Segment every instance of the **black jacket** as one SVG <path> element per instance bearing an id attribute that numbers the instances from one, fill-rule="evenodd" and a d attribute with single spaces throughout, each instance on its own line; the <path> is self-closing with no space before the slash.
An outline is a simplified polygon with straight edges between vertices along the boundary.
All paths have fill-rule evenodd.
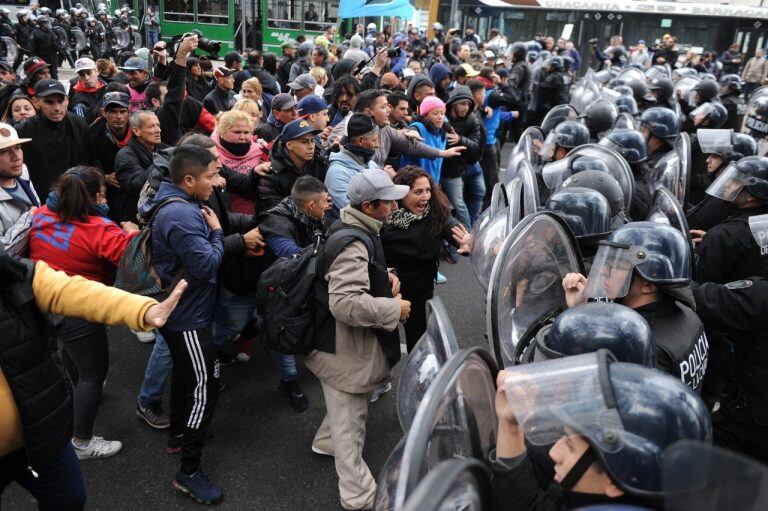
<path id="1" fill-rule="evenodd" d="M 559 105 L 568 103 L 569 99 L 569 85 L 567 84 L 563 73 L 557 72 L 551 72 L 538 84 L 538 91 L 539 107 L 541 111 L 546 113 L 552 108 Z"/>
<path id="2" fill-rule="evenodd" d="M 478 117 L 475 112 L 470 112 L 465 118 L 450 118 L 450 125 L 459 136 L 458 146 L 465 146 L 466 148 L 460 157 L 444 159 L 442 167 L 442 177 L 449 178 L 454 178 L 461 177 L 465 168 L 479 161 L 485 148 L 485 130 L 482 122 Z"/>
<path id="3" fill-rule="evenodd" d="M 116 155 L 120 149 L 114 136 L 108 126 L 105 118 L 99 118 L 88 127 L 88 133 L 93 146 L 95 164 L 101 167 L 106 175 L 114 171 Z M 127 127 L 127 135 L 131 133 L 129 127 Z"/>
<path id="4" fill-rule="evenodd" d="M 115 198 L 114 203 L 110 205 L 111 211 L 111 217 L 118 221 L 136 221 L 137 209 L 137 204 L 141 190 L 148 177 L 148 170 L 152 166 L 154 154 L 159 150 L 168 148 L 166 144 L 159 144 L 154 152 L 146 148 L 137 137 L 132 137 L 131 141 L 124 147 L 119 150 L 115 159 L 115 171 L 120 185 L 119 192 Z"/>
<path id="5" fill-rule="evenodd" d="M 303 248 L 312 244 L 315 238 L 314 234 L 323 230 L 322 222 L 318 221 L 306 214 L 298 212 L 298 205 L 287 203 L 293 201 L 290 196 L 282 200 L 280 204 L 268 211 L 264 216 L 259 225 L 260 230 L 265 239 L 275 236 L 285 237 L 293 240 L 299 248 Z"/>
<path id="6" fill-rule="evenodd" d="M 0 368 L 7 381 L 20 415 L 26 453 L 31 468 L 42 467 L 53 461 L 71 440 L 73 428 L 72 396 L 60 366 L 56 362 L 51 341 L 51 332 L 46 319 L 37 307 L 32 287 L 34 268 L 32 261 L 18 259 L 0 251 L 0 329 L 3 333 L 0 337 Z"/>
<path id="7" fill-rule="evenodd" d="M 75 86 L 69 88 L 69 110 L 86 120 L 89 124 L 96 120 L 99 116 L 103 97 L 106 91 L 106 84 L 102 82 L 100 88 L 94 91 L 87 92 L 85 91 L 77 91 Z"/>
<path id="8" fill-rule="evenodd" d="M 234 104 L 234 92 L 230 90 L 226 91 L 217 86 L 213 90 L 206 95 L 203 101 L 203 107 L 210 112 L 214 116 L 220 112 L 224 112 L 230 110 Z"/>
<path id="9" fill-rule="evenodd" d="M 296 59 L 292 57 L 284 56 L 278 61 L 276 75 L 277 80 L 282 90 L 287 90 L 287 83 L 289 83 L 290 70 Z"/>
<path id="10" fill-rule="evenodd" d="M 167 90 L 163 103 L 156 111 L 161 127 L 161 139 L 164 144 L 173 145 L 188 131 L 195 125 L 200 113 L 198 109 L 196 115 L 193 110 L 186 116 L 194 116 L 194 121 L 189 127 L 185 122 L 185 108 L 188 101 L 194 105 L 196 101 L 190 97 L 185 97 L 185 84 L 186 68 L 172 61 L 166 67 L 162 78 L 168 81 Z"/>
<path id="11" fill-rule="evenodd" d="M 48 193 L 60 175 L 70 168 L 77 165 L 89 165 L 94 163 L 94 157 L 91 142 L 88 136 L 88 127 L 84 120 L 67 111 L 64 120 L 55 124 L 40 114 L 17 126 L 19 137 L 32 139 L 24 148 L 25 161 L 36 190 L 42 202 L 46 199 Z"/>
<path id="12" fill-rule="evenodd" d="M 255 130 L 255 134 L 262 140 L 266 142 L 272 142 L 280 136 L 282 132 L 282 125 L 278 126 L 277 124 L 274 124 L 274 117 L 269 117 L 267 121 L 259 124 Z"/>
<path id="13" fill-rule="evenodd" d="M 234 86 L 234 90 L 239 93 L 241 91 L 243 82 L 254 77 L 258 79 L 264 92 L 268 94 L 275 95 L 279 93 L 277 82 L 273 75 L 272 75 L 261 66 L 250 66 L 236 73 L 234 77 L 235 82 Z"/>
<path id="14" fill-rule="evenodd" d="M 278 204 L 282 199 L 290 194 L 294 183 L 301 175 L 310 175 L 324 182 L 328 163 L 323 157 L 321 149 L 315 145 L 315 158 L 311 161 L 307 162 L 303 170 L 299 170 L 290 159 L 285 143 L 281 137 L 274 141 L 270 154 L 271 166 L 269 172 L 259 183 L 259 191 L 258 212 L 265 212 Z"/>
<path id="15" fill-rule="evenodd" d="M 44 58 L 44 60 L 48 61 L 47 57 L 56 55 L 58 51 L 57 48 L 57 36 L 50 30 L 46 30 L 39 27 L 32 30 L 31 45 L 30 49 L 33 54 Z"/>
<path id="16" fill-rule="evenodd" d="M 736 132 L 740 132 L 746 112 L 747 106 L 743 99 L 740 98 L 739 93 L 731 93 L 720 98 L 722 104 L 726 109 L 728 116 L 726 121 L 720 129 L 732 129 Z"/>
<path id="17" fill-rule="evenodd" d="M 204 76 L 194 77 L 188 73 L 185 80 L 187 92 L 189 95 L 202 102 L 207 94 L 216 86 L 208 82 Z"/>

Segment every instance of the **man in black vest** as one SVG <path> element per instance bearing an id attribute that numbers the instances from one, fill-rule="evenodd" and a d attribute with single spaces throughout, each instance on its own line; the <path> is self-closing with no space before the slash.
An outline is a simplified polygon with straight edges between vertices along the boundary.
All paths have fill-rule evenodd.
<path id="1" fill-rule="evenodd" d="M 335 333 L 328 342 L 323 342 L 305 358 L 305 365 L 320 379 L 328 411 L 312 443 L 312 451 L 318 454 L 334 456 L 339 483 L 341 505 L 346 509 L 372 509 L 376 492 L 376 482 L 362 457 L 370 395 L 380 385 L 389 381 L 391 369 L 400 358 L 398 322 L 407 320 L 410 312 L 410 302 L 403 300 L 399 292 L 400 283 L 395 276 L 387 271 L 383 248 L 378 233 L 383 224 L 389 221 L 398 203 L 409 191 L 408 186 L 394 185 L 388 175 L 380 170 L 369 169 L 359 173 L 350 181 L 348 192 L 350 204 L 342 209 L 340 219 L 330 229 L 324 252 L 323 272 L 328 284 L 329 309 L 335 319 Z M 351 230 L 356 235 L 344 235 Z"/>

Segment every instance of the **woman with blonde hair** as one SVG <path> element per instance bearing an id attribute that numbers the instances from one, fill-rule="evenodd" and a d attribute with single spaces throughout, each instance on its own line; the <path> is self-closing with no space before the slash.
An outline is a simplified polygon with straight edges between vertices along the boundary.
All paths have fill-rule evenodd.
<path id="1" fill-rule="evenodd" d="M 220 115 L 215 132 L 211 136 L 218 149 L 221 163 L 229 168 L 242 174 L 249 174 L 254 167 L 259 167 L 259 173 L 264 174 L 269 166 L 267 153 L 262 145 L 253 135 L 255 123 L 250 114 L 240 110 L 230 110 Z M 232 193 L 232 211 L 238 213 L 255 214 L 256 208 L 256 194 L 245 196 Z"/>
<path id="2" fill-rule="evenodd" d="M 314 94 L 322 98 L 326 87 L 328 81 L 328 75 L 326 71 L 323 67 L 315 66 L 310 69 L 309 74 L 316 80 L 317 84 L 315 87 Z"/>
<path id="3" fill-rule="evenodd" d="M 269 94 L 264 92 L 261 84 L 258 78 L 252 77 L 243 82 L 240 94 L 235 96 L 235 100 L 248 99 L 256 102 L 261 111 L 261 122 L 265 122 L 269 114 L 270 110 L 272 96 Z"/>
<path id="4" fill-rule="evenodd" d="M 262 113 L 261 109 L 256 101 L 249 99 L 241 99 L 236 102 L 232 109 L 245 112 L 249 114 L 254 122 L 254 126 L 258 125 L 261 121 L 262 117 Z"/>

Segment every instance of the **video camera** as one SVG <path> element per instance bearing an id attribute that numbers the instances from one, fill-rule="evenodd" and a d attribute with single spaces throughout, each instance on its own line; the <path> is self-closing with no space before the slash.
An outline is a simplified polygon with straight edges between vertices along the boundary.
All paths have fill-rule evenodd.
<path id="1" fill-rule="evenodd" d="M 395 58 L 399 57 L 401 50 L 400 48 L 395 47 L 393 48 L 388 48 L 387 51 L 387 56 L 390 58 Z"/>

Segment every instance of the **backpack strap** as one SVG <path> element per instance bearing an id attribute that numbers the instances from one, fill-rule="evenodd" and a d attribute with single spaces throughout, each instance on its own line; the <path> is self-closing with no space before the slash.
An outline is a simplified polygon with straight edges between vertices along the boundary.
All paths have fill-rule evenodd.
<path id="1" fill-rule="evenodd" d="M 323 262 L 322 267 L 324 275 L 344 248 L 353 241 L 361 241 L 365 244 L 369 258 L 369 265 L 377 265 L 374 259 L 375 253 L 375 248 L 370 235 L 360 228 L 352 227 L 344 227 L 334 231 L 329 235 L 326 241 L 323 254 Z"/>
<path id="2" fill-rule="evenodd" d="M 147 228 L 149 228 L 156 215 L 162 207 L 170 203 L 177 202 L 190 202 L 180 197 L 171 197 L 166 199 L 165 199 L 158 204 L 154 209 L 147 223 Z"/>

